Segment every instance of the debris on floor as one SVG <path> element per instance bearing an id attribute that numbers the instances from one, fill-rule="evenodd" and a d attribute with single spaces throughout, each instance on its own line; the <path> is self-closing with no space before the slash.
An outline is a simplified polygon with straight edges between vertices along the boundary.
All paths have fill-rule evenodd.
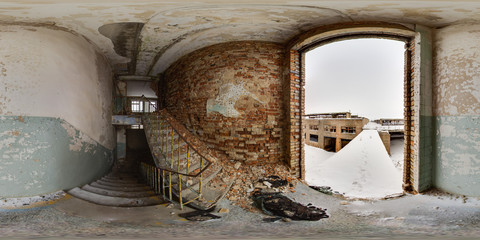
<path id="1" fill-rule="evenodd" d="M 282 186 L 286 186 L 288 183 L 288 181 L 280 178 L 281 177 L 274 175 L 270 175 L 272 176 L 269 176 L 258 181 L 266 185 L 267 187 L 272 188 L 277 188 Z"/>
<path id="2" fill-rule="evenodd" d="M 204 221 L 221 218 L 221 217 L 210 213 L 209 211 L 204 211 L 198 210 L 200 211 L 195 211 L 186 213 L 182 213 L 178 215 L 190 221 Z"/>
<path id="3" fill-rule="evenodd" d="M 308 186 L 311 188 L 315 190 L 328 195 L 332 195 L 333 193 L 333 189 L 332 191 L 331 187 L 327 186 Z"/>
<path id="4" fill-rule="evenodd" d="M 260 212 L 255 206 L 250 196 L 255 190 L 259 188 L 277 192 L 294 192 L 295 190 L 296 178 L 295 173 L 284 164 L 280 163 L 276 164 L 268 164 L 248 163 L 244 162 L 240 163 L 229 159 L 220 153 L 215 154 L 222 163 L 222 170 L 219 174 L 220 178 L 213 179 L 209 184 L 214 185 L 225 185 L 233 181 L 232 187 L 225 197 L 234 205 L 251 212 Z"/>
<path id="5" fill-rule="evenodd" d="M 66 195 L 64 191 L 58 191 L 56 192 L 39 196 L 13 198 L 10 198 L 0 197 L 0 209 L 18 208 L 29 207 L 33 207 L 43 205 L 47 205 L 65 197 L 65 195 Z"/>
<path id="6" fill-rule="evenodd" d="M 317 221 L 323 218 L 327 218 L 329 217 L 326 212 L 326 209 L 319 208 L 310 204 L 306 206 L 294 201 L 280 193 L 267 193 L 260 191 L 255 191 L 252 197 L 258 208 L 267 214 L 283 218 L 287 218 L 293 220 L 302 220 Z"/>

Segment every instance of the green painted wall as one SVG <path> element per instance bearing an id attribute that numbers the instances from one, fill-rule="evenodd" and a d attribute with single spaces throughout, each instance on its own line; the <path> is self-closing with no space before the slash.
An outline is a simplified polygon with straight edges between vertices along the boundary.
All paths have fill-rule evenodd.
<path id="1" fill-rule="evenodd" d="M 441 116 L 435 118 L 436 124 L 436 157 L 437 161 L 435 167 L 435 185 L 444 190 L 449 192 L 471 196 L 480 196 L 480 180 L 479 176 L 480 172 L 480 116 Z"/>
<path id="2" fill-rule="evenodd" d="M 102 176 L 111 169 L 113 162 L 113 152 L 76 129 L 70 124 L 59 118 L 41 117 L 0 116 L 0 197 L 15 197 L 34 196 L 71 188 L 82 185 Z"/>

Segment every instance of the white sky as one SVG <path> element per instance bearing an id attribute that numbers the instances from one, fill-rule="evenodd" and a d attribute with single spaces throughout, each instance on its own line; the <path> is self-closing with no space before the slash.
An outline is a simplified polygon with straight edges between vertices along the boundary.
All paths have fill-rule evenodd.
<path id="1" fill-rule="evenodd" d="M 372 120 L 380 118 L 403 118 L 404 46 L 404 42 L 384 39 L 355 39 L 336 42 L 319 47 L 306 53 L 305 65 L 306 69 L 305 102 L 305 113 L 343 112 L 348 111 L 368 118 Z"/>

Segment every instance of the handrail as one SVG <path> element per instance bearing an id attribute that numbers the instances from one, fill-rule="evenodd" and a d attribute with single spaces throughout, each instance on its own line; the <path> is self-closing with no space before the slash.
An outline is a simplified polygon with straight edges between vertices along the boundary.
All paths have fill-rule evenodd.
<path id="1" fill-rule="evenodd" d="M 172 187 L 176 184 L 181 209 L 185 205 L 201 198 L 203 189 L 203 173 L 216 161 L 210 154 L 205 146 L 201 146 L 202 142 L 198 139 L 164 109 L 159 110 L 155 105 L 155 112 L 144 112 L 142 119 L 147 136 L 149 145 L 152 151 L 152 157 L 154 158 L 155 166 L 144 163 L 141 166 L 142 173 L 152 188 L 158 193 L 162 193 L 167 198 L 166 188 L 168 190 L 168 198 L 172 201 Z M 184 186 L 186 191 L 188 189 L 193 196 L 189 195 L 188 199 L 184 202 L 182 196 L 182 189 Z M 190 183 L 189 178 L 198 178 L 197 184 Z M 142 96 L 142 101 L 152 103 L 144 96 Z M 176 182 L 172 177 L 173 174 L 177 174 L 178 178 Z M 158 135 L 153 132 L 158 129 Z M 197 166 L 190 170 L 192 165 Z M 152 121 L 156 119 L 158 124 Z M 173 147 L 178 144 L 176 149 Z M 174 168 L 176 163 L 176 171 Z M 196 189 L 198 184 L 198 190 Z"/>
<path id="2" fill-rule="evenodd" d="M 170 120 L 171 119 L 175 119 L 165 110 L 167 109 L 164 109 L 160 110 L 162 114 L 163 114 L 167 116 L 166 120 L 177 133 L 183 132 L 186 135 L 190 134 L 182 125 L 178 124 L 177 123 Z M 210 160 L 211 156 L 206 157 L 200 152 L 204 151 L 208 151 L 206 150 L 201 150 L 199 149 L 195 146 L 189 143 L 192 141 L 186 139 L 183 135 L 179 134 L 178 135 L 179 137 L 201 156 L 204 158 L 210 163 L 216 160 Z M 182 129 L 179 131 L 180 127 Z M 194 138 L 193 135 L 192 138 Z"/>
<path id="3" fill-rule="evenodd" d="M 202 158 L 206 160 L 207 164 L 200 171 L 195 174 L 189 174 L 181 173 L 172 169 L 164 168 L 160 167 L 162 166 L 156 166 L 166 171 L 187 176 L 192 177 L 196 177 L 198 176 L 206 170 L 212 163 L 214 161 L 211 156 L 205 156 L 202 152 L 202 151 L 206 151 L 208 150 L 203 150 L 194 145 L 192 145 L 190 139 L 187 139 L 184 135 L 189 135 L 190 133 L 191 137 L 189 138 L 194 138 L 194 136 L 187 130 L 181 125 L 177 123 L 174 119 L 166 110 L 167 109 L 163 109 L 159 111 L 156 109 L 161 116 L 162 113 L 165 117 L 165 119 L 172 128 L 182 140 Z M 142 94 L 142 99 L 148 100 L 150 104 L 151 102 L 143 95 Z M 183 132 L 182 136 L 181 132 Z"/>

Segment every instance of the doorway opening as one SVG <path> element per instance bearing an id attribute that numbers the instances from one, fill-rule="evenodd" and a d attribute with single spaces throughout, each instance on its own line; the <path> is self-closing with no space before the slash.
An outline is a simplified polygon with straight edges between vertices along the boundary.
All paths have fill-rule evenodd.
<path id="1" fill-rule="evenodd" d="M 342 39 L 321 44 L 304 52 L 303 57 L 305 69 L 304 75 L 305 87 L 304 93 L 305 113 L 302 119 L 302 127 L 306 136 L 316 135 L 315 143 L 311 142 L 312 138 L 307 138 L 303 146 L 305 153 L 305 180 L 309 185 L 330 187 L 344 196 L 356 198 L 381 198 L 402 194 L 404 150 L 404 141 L 403 134 L 405 105 L 404 92 L 406 45 L 408 41 L 374 38 L 356 38 L 354 39 Z M 314 125 L 319 128 L 306 127 Z"/>

